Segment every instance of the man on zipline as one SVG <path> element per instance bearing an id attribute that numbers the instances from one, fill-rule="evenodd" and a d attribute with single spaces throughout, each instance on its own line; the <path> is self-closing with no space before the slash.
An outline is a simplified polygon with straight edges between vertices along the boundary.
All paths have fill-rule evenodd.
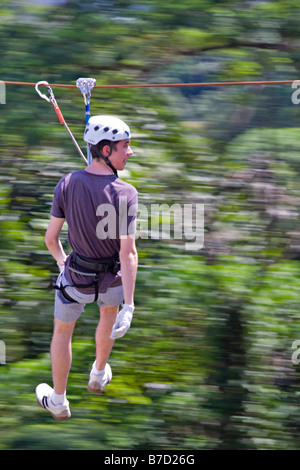
<path id="1" fill-rule="evenodd" d="M 96 351 L 96 358 L 92 366 L 88 386 L 90 392 L 101 394 L 113 376 L 108 361 L 115 339 L 123 336 L 130 327 L 134 309 L 134 294 L 137 266 L 137 253 L 135 243 L 135 236 L 137 209 L 137 191 L 133 186 L 119 179 L 117 175 L 117 170 L 123 170 L 128 159 L 133 153 L 130 147 L 130 129 L 124 122 L 114 116 L 93 116 L 89 121 L 84 134 L 84 139 L 90 146 L 92 161 L 88 167 L 69 174 L 63 177 L 55 188 L 50 220 L 45 239 L 47 247 L 59 266 L 60 272 L 56 286 L 54 321 L 54 330 L 51 346 L 51 358 L 53 382 L 54 389 L 46 384 L 41 384 L 36 387 L 36 396 L 39 404 L 50 412 L 55 419 L 62 420 L 70 418 L 71 414 L 66 394 L 67 383 L 72 357 L 71 341 L 75 324 L 87 303 L 96 302 L 100 309 L 100 320 L 95 333 Z M 73 251 L 67 256 L 58 238 L 65 220 L 68 226 L 68 242 Z M 119 313 L 119 306 L 124 301 L 123 305 Z"/>

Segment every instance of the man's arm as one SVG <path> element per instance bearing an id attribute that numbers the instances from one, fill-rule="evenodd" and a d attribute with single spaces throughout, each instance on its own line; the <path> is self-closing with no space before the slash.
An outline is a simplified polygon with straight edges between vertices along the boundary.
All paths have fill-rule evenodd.
<path id="1" fill-rule="evenodd" d="M 124 303 L 130 305 L 134 306 L 134 295 L 136 276 L 137 272 L 138 258 L 135 241 L 135 237 L 130 235 L 124 238 L 122 237 L 120 241 L 120 254 L 119 252 L 121 266 L 121 270 L 122 282 L 124 294 Z"/>
<path id="2" fill-rule="evenodd" d="M 45 243 L 49 251 L 59 266 L 63 266 L 66 258 L 67 257 L 65 253 L 61 243 L 59 239 L 59 235 L 61 231 L 63 224 L 65 220 L 64 218 L 58 218 L 51 215 L 45 238 Z"/>

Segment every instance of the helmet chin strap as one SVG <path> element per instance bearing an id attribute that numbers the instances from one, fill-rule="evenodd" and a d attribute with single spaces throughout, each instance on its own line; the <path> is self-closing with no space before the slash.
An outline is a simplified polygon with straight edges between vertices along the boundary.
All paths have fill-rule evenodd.
<path id="1" fill-rule="evenodd" d="M 101 158 L 105 163 L 113 172 L 117 177 L 118 175 L 117 171 L 110 161 L 108 157 L 111 155 L 113 148 L 114 142 L 111 142 L 110 147 L 110 151 L 108 156 L 106 157 L 95 147 L 93 148 L 93 152 L 96 156 L 97 158 Z"/>

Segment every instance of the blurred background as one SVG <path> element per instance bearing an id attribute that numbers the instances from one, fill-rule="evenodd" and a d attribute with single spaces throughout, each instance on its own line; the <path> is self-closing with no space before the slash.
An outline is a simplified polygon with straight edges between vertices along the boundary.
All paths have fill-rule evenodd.
<path id="1" fill-rule="evenodd" d="M 92 91 L 91 114 L 112 113 L 124 119 L 133 130 L 133 157 L 120 177 L 136 186 L 141 204 L 205 204 L 204 247 L 188 251 L 183 240 L 141 238 L 137 240 L 140 265 L 135 296 L 136 310 L 131 329 L 124 338 L 116 342 L 110 361 L 114 376 L 102 397 L 92 396 L 86 389 L 90 369 L 94 359 L 94 333 L 98 320 L 98 307 L 89 305 L 76 326 L 73 343 L 73 360 L 68 389 L 73 419 L 59 424 L 37 405 L 34 391 L 38 382 L 52 382 L 49 350 L 53 324 L 53 290 L 49 289 L 51 276 L 57 276 L 57 266 L 43 244 L 55 185 L 64 174 L 85 166 L 50 104 L 40 99 L 33 87 L 6 85 L 6 104 L 0 104 L 1 162 L 0 198 L 1 210 L 0 252 L 0 339 L 5 345 L 5 364 L 0 365 L 0 449 L 149 449 L 153 450 L 182 449 L 298 449 L 300 444 L 299 372 L 297 342 L 300 338 L 299 310 L 300 208 L 299 184 L 300 170 L 300 106 L 292 103 L 292 84 L 271 85 L 98 89 Z M 149 0 L 88 1 L 84 0 L 38 1 L 0 0 L 0 80 L 75 84 L 78 77 L 94 77 L 98 85 L 269 80 L 295 80 L 300 76 L 300 6 L 298 0 L 280 1 L 191 0 L 184 2 Z M 83 97 L 77 88 L 54 88 L 55 95 L 68 124 L 82 148 L 85 121 Z M 69 253 L 65 228 L 61 240 Z"/>

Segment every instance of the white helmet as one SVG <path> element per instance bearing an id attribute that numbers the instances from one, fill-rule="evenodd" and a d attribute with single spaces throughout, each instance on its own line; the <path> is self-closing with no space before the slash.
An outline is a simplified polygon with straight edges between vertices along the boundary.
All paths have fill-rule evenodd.
<path id="1" fill-rule="evenodd" d="M 92 145 L 96 145 L 98 143 L 102 140 L 116 141 L 115 142 L 126 139 L 130 139 L 131 136 L 130 129 L 123 121 L 116 117 L 107 115 L 98 115 L 90 118 L 88 123 L 86 126 L 84 134 L 84 141 Z"/>

